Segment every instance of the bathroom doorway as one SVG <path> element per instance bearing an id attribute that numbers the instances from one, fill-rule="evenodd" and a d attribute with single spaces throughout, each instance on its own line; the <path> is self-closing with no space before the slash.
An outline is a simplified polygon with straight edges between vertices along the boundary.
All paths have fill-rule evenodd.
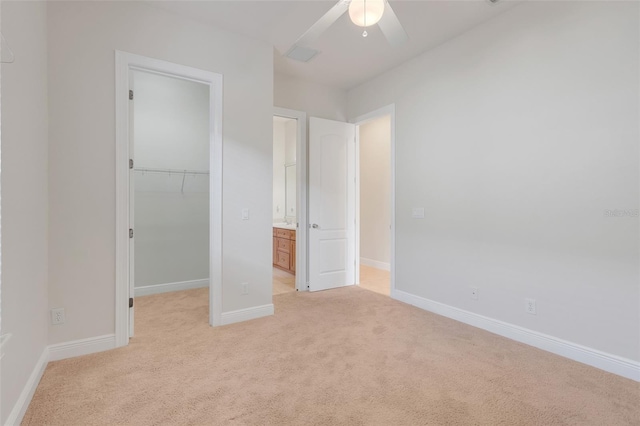
<path id="1" fill-rule="evenodd" d="M 306 203 L 305 196 L 306 168 L 304 162 L 298 160 L 306 157 L 304 142 L 304 129 L 306 125 L 306 117 L 304 113 L 288 110 L 276 109 L 273 118 L 273 224 L 272 228 L 273 242 L 273 295 L 281 294 L 301 290 L 306 290 L 306 226 L 300 226 L 305 222 Z"/>

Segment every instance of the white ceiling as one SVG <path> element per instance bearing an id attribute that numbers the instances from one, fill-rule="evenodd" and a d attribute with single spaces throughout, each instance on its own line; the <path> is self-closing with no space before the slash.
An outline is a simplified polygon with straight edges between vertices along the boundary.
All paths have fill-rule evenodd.
<path id="1" fill-rule="evenodd" d="M 362 38 L 362 28 L 355 26 L 346 13 L 311 46 L 321 52 L 308 63 L 300 63 L 282 56 L 292 44 L 318 19 L 335 4 L 336 0 L 250 1 L 241 0 L 225 1 L 151 1 L 150 4 L 189 18 L 263 41 L 274 46 L 274 64 L 276 72 L 348 90 L 444 42 L 517 5 L 519 1 L 505 0 L 493 5 L 487 0 L 390 0 L 391 4 L 409 37 L 409 42 L 398 48 L 392 48 L 376 26 L 368 30 L 368 38 Z"/>

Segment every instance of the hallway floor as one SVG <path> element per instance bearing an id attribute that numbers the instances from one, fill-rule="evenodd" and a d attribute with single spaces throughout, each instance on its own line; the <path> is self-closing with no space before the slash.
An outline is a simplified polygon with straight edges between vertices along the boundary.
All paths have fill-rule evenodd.
<path id="1" fill-rule="evenodd" d="M 361 265 L 360 268 L 360 287 L 364 289 L 378 293 L 383 295 L 390 296 L 390 272 L 372 267 Z"/>

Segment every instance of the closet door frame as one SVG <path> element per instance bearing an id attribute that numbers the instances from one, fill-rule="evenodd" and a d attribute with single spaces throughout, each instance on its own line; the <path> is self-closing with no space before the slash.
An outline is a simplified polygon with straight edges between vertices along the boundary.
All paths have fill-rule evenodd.
<path id="1" fill-rule="evenodd" d="M 223 78 L 220 74 L 120 51 L 115 51 L 116 89 L 115 93 L 116 133 L 116 213 L 115 318 L 115 347 L 128 346 L 130 335 L 130 316 L 129 299 L 133 293 L 133 283 L 130 277 L 131 259 L 132 254 L 129 231 L 133 227 L 130 216 L 130 173 L 129 162 L 131 158 L 130 125 L 130 108 L 129 91 L 131 87 L 130 70 L 138 70 L 196 82 L 208 85 L 210 96 L 209 101 L 210 149 L 209 166 L 210 170 L 209 219 L 210 226 L 209 321 L 211 326 L 222 325 L 222 122 Z"/>

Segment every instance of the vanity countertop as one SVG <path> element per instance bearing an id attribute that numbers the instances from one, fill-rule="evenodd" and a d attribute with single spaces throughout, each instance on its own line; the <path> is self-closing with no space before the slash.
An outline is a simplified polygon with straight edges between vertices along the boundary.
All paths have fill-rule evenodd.
<path id="1" fill-rule="evenodd" d="M 292 230 L 296 230 L 296 224 L 278 223 L 274 223 L 273 226 L 273 228 L 278 228 Z"/>

